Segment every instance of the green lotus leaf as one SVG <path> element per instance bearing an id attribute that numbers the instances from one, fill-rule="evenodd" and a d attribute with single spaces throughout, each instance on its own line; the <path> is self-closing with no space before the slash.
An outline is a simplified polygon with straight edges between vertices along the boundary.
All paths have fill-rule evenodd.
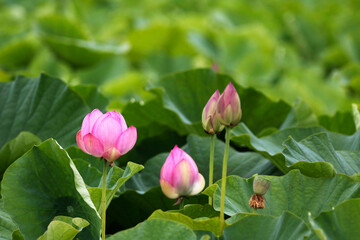
<path id="1" fill-rule="evenodd" d="M 4 209 L 3 205 L 3 201 L 4 200 L 0 199 L 0 238 L 3 239 L 11 239 L 12 237 L 13 232 L 17 230 L 18 228 L 16 224 L 13 221 L 10 216 Z"/>
<path id="2" fill-rule="evenodd" d="M 88 226 L 89 224 L 87 221 L 81 218 L 74 218 L 62 216 L 56 216 L 53 221 L 51 221 L 48 227 L 46 232 L 41 236 L 37 239 L 40 240 L 72 240 L 78 233 L 82 231 L 82 229 Z"/>
<path id="3" fill-rule="evenodd" d="M 290 212 L 286 211 L 278 217 L 258 214 L 252 214 L 244 217 L 239 220 L 231 225 L 225 228 L 223 234 L 223 238 L 226 240 L 242 238 L 247 239 L 253 239 L 257 238 L 264 239 L 279 239 L 283 240 L 292 239 L 303 239 L 310 235 L 310 229 L 303 220 Z"/>
<path id="4" fill-rule="evenodd" d="M 197 240 L 195 233 L 188 227 L 184 224 L 178 223 L 178 222 L 161 219 L 151 219 L 139 224 L 133 228 L 119 232 L 115 234 L 108 238 L 109 240 L 128 239 L 140 240 L 145 239 L 151 239 L 155 236 L 160 239 L 168 240 L 166 239 L 179 240 L 185 239 L 190 240 Z"/>
<path id="5" fill-rule="evenodd" d="M 98 239 L 100 235 L 101 222 L 100 217 L 91 201 L 89 192 L 87 190 L 84 182 L 72 161 L 67 154 L 56 141 L 50 139 L 33 148 L 17 160 L 6 170 L 2 183 L 2 194 L 5 210 L 11 217 L 18 226 L 25 239 L 36 239 L 45 232 L 49 224 L 58 215 L 83 218 L 91 224 L 80 233 L 77 237 L 87 239 Z"/>
<path id="6" fill-rule="evenodd" d="M 29 132 L 20 132 L 18 136 L 4 145 L 0 150 L 0 179 L 2 179 L 2 176 L 7 168 L 12 163 L 35 145 L 41 143 L 41 141 L 38 137 L 33 134 Z"/>
<path id="7" fill-rule="evenodd" d="M 61 80 L 42 74 L 36 78 L 29 78 L 22 76 L 18 76 L 14 81 L 10 82 L 0 83 L 0 130 L 1 134 L 0 139 L 0 147 L 10 140 L 16 137 L 22 131 L 28 131 L 34 134 L 44 141 L 51 137 L 57 140 L 62 146 L 67 147 L 76 143 L 76 134 L 80 127 L 83 118 L 90 110 L 79 96 L 74 92 Z"/>
<path id="8" fill-rule="evenodd" d="M 360 203 L 360 199 L 349 199 L 334 207 L 330 210 L 322 213 L 313 220 L 314 228 L 320 228 L 322 234 L 328 239 L 357 239 L 360 235 L 360 224 L 359 217 Z"/>
<path id="9" fill-rule="evenodd" d="M 269 190 L 265 195 L 265 208 L 256 210 L 260 214 L 279 216 L 285 211 L 289 211 L 307 222 L 309 211 L 312 217 L 317 217 L 322 211 L 328 211 L 338 204 L 350 198 L 356 198 L 360 196 L 360 183 L 353 180 L 349 177 L 345 175 L 339 174 L 332 178 L 313 178 L 302 175 L 299 170 L 294 170 L 281 177 L 273 176 L 263 176 L 272 182 Z M 253 193 L 253 178 L 246 179 L 236 176 L 229 176 L 227 179 L 225 203 L 225 213 L 230 216 L 240 213 L 250 213 L 253 211 L 248 203 Z M 215 193 L 213 202 L 215 210 L 220 210 L 220 201 L 221 181 L 216 182 L 219 186 Z"/>
<path id="10" fill-rule="evenodd" d="M 298 142 L 291 137 L 284 142 L 285 150 L 282 152 L 286 159 L 286 164 L 292 168 L 296 168 L 299 169 L 308 176 L 327 175 L 326 173 L 322 173 L 322 171 L 330 171 L 334 173 L 328 175 L 334 175 L 336 172 L 345 174 L 350 176 L 360 172 L 360 162 L 356 160 L 360 158 L 360 151 L 336 151 L 332 145 L 328 136 L 326 133 L 316 133 Z M 330 165 L 328 169 L 324 169 L 323 165 Z M 321 163 L 325 163 L 321 166 L 317 166 Z"/>
<path id="11" fill-rule="evenodd" d="M 186 225 L 193 230 L 209 231 L 214 233 L 217 237 L 221 235 L 220 230 L 220 226 L 219 217 L 208 218 L 206 217 L 195 219 L 193 219 L 187 216 L 180 213 L 170 212 L 165 212 L 161 210 L 157 210 L 148 218 L 151 219 L 162 219 L 175 221 Z"/>

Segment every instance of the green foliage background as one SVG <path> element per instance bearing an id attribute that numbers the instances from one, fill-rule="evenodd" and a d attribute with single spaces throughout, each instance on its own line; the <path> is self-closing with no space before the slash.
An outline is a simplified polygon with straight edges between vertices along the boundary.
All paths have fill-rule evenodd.
<path id="1" fill-rule="evenodd" d="M 97 239 L 100 231 L 100 187 L 102 167 L 98 160 L 81 152 L 76 145 L 75 134 L 80 129 L 82 118 L 94 108 L 120 111 L 129 125 L 137 127 L 138 140 L 133 150 L 120 158 L 108 173 L 107 186 L 108 211 L 107 230 L 110 239 L 150 239 L 155 235 L 167 239 L 214 239 L 219 236 L 218 215 L 220 196 L 219 181 L 205 190 L 203 194 L 188 199 L 184 210 L 179 210 L 162 193 L 159 186 L 159 171 L 168 153 L 176 143 L 193 157 L 207 182 L 209 151 L 209 139 L 201 127 L 201 112 L 208 99 L 217 88 L 221 93 L 229 81 L 233 82 L 241 98 L 243 115 L 242 122 L 232 130 L 225 213 L 229 216 L 222 239 L 251 238 L 255 236 L 278 239 L 360 239 L 359 199 L 360 139 L 350 104 L 360 102 L 360 2 L 349 0 L 290 1 L 282 0 L 258 1 L 217 0 L 211 1 L 146 0 L 100 1 L 91 0 L 55 1 L 0 0 L 0 170 L 1 188 L 0 211 L 0 239 L 56 239 L 63 231 L 69 234 L 63 238 Z M 266 197 L 266 208 L 253 215 L 247 203 L 252 193 L 252 177 L 256 173 L 266 175 L 273 183 Z M 216 141 L 214 180 L 221 178 L 221 164 L 224 146 L 222 133 Z M 214 197 L 214 209 L 207 204 L 207 195 Z"/>

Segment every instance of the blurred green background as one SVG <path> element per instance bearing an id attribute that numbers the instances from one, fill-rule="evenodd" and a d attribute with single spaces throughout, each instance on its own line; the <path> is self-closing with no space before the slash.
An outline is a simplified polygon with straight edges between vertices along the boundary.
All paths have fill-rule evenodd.
<path id="1" fill-rule="evenodd" d="M 219 0 L 215 1 L 165 0 L 126 0 L 122 1 L 108 0 L 101 1 L 89 0 L 60 0 L 56 1 L 42 0 L 0 0 L 0 81 L 9 81 L 17 74 L 36 76 L 43 72 L 61 79 L 72 85 L 80 84 L 94 84 L 100 87 L 100 91 L 111 100 L 109 109 L 121 110 L 128 101 L 146 101 L 154 97 L 145 87 L 155 83 L 163 76 L 169 73 L 195 68 L 210 68 L 233 77 L 239 84 L 260 90 L 273 100 L 282 99 L 291 104 L 297 99 L 303 99 L 317 115 L 334 114 L 337 110 L 344 111 L 350 110 L 352 102 L 358 102 L 360 94 L 360 1 L 352 0 L 287 1 L 283 0 L 257 1 Z"/>

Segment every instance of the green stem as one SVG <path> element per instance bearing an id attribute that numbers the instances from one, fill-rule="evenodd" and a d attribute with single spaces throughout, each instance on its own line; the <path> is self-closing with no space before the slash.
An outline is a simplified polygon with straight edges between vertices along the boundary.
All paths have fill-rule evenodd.
<path id="1" fill-rule="evenodd" d="M 225 196 L 226 185 L 227 165 L 228 158 L 230 139 L 231 129 L 230 127 L 226 127 L 225 146 L 224 156 L 223 160 L 222 177 L 221 194 L 220 213 L 220 232 L 222 233 L 224 228 L 225 222 L 224 216 Z"/>
<path id="2" fill-rule="evenodd" d="M 185 200 L 183 198 L 179 205 L 179 210 L 182 210 L 183 209 L 185 204 Z"/>
<path id="3" fill-rule="evenodd" d="M 256 212 L 256 208 L 253 208 L 253 213 L 256 214 L 257 210 Z"/>
<path id="4" fill-rule="evenodd" d="M 213 184 L 213 177 L 214 161 L 215 139 L 215 134 L 212 134 L 210 140 L 210 154 L 209 171 L 209 186 Z M 212 197 L 209 197 L 209 205 L 212 205 Z"/>
<path id="5" fill-rule="evenodd" d="M 104 159 L 103 158 L 104 162 L 103 168 L 102 185 L 102 202 L 101 200 L 102 208 L 102 240 L 105 240 L 105 236 L 106 220 L 106 178 L 107 170 L 106 172 L 107 165 L 107 161 Z"/>

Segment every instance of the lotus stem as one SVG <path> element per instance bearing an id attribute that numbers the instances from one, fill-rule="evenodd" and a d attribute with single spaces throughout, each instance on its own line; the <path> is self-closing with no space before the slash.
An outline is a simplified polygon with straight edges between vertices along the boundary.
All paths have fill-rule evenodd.
<path id="1" fill-rule="evenodd" d="M 184 199 L 182 199 L 179 205 L 179 210 L 182 210 L 184 207 L 185 203 Z"/>
<path id="2" fill-rule="evenodd" d="M 229 149 L 230 141 L 231 127 L 226 126 L 225 144 L 225 148 L 223 161 L 222 176 L 221 194 L 220 213 L 220 232 L 222 233 L 224 228 L 225 222 L 224 216 L 225 198 L 226 183 L 227 169 L 227 165 Z"/>
<path id="3" fill-rule="evenodd" d="M 215 134 L 212 134 L 210 138 L 210 154 L 209 171 L 209 185 L 210 187 L 213 183 L 213 175 L 214 163 L 214 159 L 215 141 Z M 212 205 L 212 197 L 209 196 L 209 205 Z"/>
<path id="4" fill-rule="evenodd" d="M 103 158 L 104 162 L 103 168 L 102 185 L 102 202 L 101 200 L 102 208 L 102 240 L 105 240 L 105 236 L 106 222 L 106 180 L 107 170 L 106 172 L 107 165 L 107 161 L 104 159 Z"/>

